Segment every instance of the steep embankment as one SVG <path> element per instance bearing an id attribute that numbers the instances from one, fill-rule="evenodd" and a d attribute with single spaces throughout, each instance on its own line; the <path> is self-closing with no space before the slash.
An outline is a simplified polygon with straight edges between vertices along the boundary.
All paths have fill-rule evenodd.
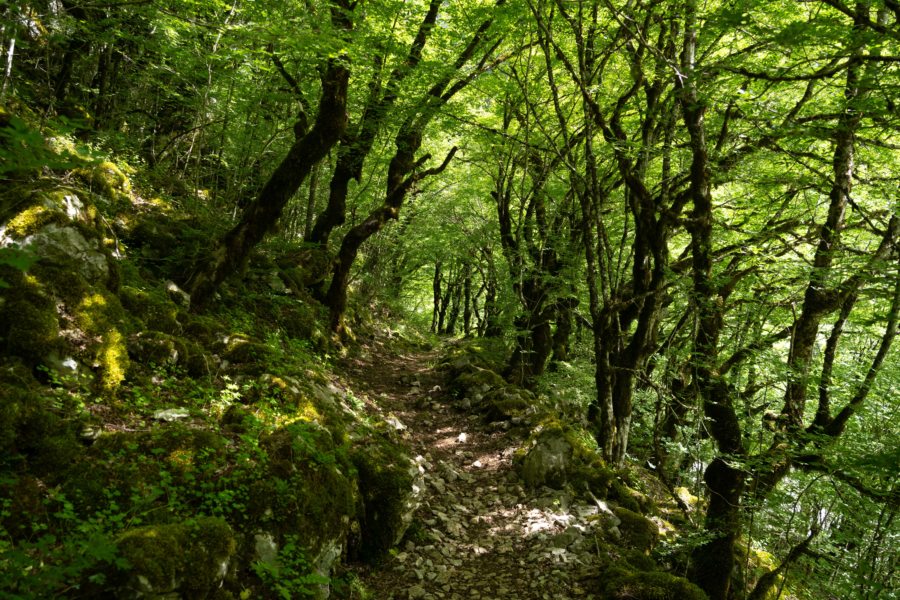
<path id="1" fill-rule="evenodd" d="M 452 366 L 438 369 L 439 351 L 399 350 L 377 340 L 345 363 L 350 377 L 367 396 L 367 404 L 387 419 L 417 455 L 427 483 L 415 520 L 401 545 L 378 567 L 355 566 L 355 572 L 375 599 L 466 599 L 474 598 L 535 600 L 577 598 L 688 598 L 700 596 L 685 581 L 654 571 L 654 565 L 646 555 L 657 538 L 657 523 L 601 500 L 589 492 L 576 492 L 577 478 L 557 477 L 558 490 L 543 485 L 527 486 L 521 477 L 527 448 L 542 445 L 531 432 L 538 410 L 524 416 L 500 415 L 484 408 L 479 396 L 454 398 L 447 386 L 455 389 Z M 556 457 L 542 460 L 573 472 L 572 450 L 563 446 Z M 627 568 L 609 570 L 614 561 Z M 539 469 L 531 468 L 526 479 Z M 550 430 L 546 423 L 537 430 Z"/>

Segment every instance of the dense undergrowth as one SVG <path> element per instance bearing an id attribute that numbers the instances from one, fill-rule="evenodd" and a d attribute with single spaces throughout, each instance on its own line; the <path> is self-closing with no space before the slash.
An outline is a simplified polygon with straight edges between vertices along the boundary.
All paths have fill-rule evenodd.
<path id="1" fill-rule="evenodd" d="M 141 170 L 82 148 L 48 128 L 38 133 L 26 110 L 19 117 L 4 111 L 0 124 L 5 161 L 1 209 L 0 337 L 4 346 L 0 366 L 0 589 L 5 598 L 152 597 L 174 593 L 184 598 L 317 596 L 328 588 L 333 564 L 342 556 L 375 561 L 402 534 L 404 501 L 416 469 L 380 418 L 368 413 L 332 369 L 332 355 L 338 350 L 323 333 L 319 305 L 301 293 L 275 262 L 279 248 L 265 248 L 253 256 L 242 278 L 223 289 L 215 306 L 201 314 L 190 313 L 184 293 L 173 282 L 222 224 L 186 210 L 190 199 L 156 191 Z"/>

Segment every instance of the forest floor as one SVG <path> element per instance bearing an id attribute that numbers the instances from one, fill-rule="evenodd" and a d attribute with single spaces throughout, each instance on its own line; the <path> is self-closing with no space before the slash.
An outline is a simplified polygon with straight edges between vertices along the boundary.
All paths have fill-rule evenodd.
<path id="1" fill-rule="evenodd" d="M 358 355 L 345 361 L 344 367 L 371 409 L 381 411 L 398 428 L 425 470 L 426 487 L 410 531 L 398 549 L 383 564 L 375 566 L 353 565 L 349 567 L 375 600 L 434 599 L 462 600 L 475 599 L 561 600 L 595 598 L 600 559 L 591 526 L 599 509 L 567 493 L 551 489 L 525 490 L 513 467 L 513 455 L 528 433 L 508 427 L 508 423 L 485 423 L 482 417 L 457 408 L 465 403 L 453 399 L 442 390 L 442 375 L 434 368 L 439 352 L 403 349 L 383 339 L 366 344 Z"/>

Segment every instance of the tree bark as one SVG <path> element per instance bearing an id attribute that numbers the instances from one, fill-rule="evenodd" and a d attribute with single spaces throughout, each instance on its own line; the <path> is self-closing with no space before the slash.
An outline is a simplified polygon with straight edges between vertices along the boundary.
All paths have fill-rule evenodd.
<path id="1" fill-rule="evenodd" d="M 276 224 L 286 204 L 310 173 L 314 165 L 321 161 L 337 142 L 347 123 L 346 113 L 348 84 L 350 72 L 345 57 L 329 59 L 322 78 L 322 90 L 316 120 L 311 129 L 295 141 L 285 157 L 272 174 L 255 200 L 246 207 L 238 224 L 216 242 L 208 254 L 198 260 L 185 285 L 190 296 L 192 309 L 198 309 L 208 302 L 224 280 L 243 266 L 251 251 Z M 332 9 L 332 20 L 340 29 L 349 30 L 352 25 L 349 20 L 350 8 L 346 0 L 339 0 Z"/>

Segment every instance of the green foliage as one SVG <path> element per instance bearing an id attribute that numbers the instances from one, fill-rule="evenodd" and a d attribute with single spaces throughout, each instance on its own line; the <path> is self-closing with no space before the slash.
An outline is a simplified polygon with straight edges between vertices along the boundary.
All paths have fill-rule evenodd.
<path id="1" fill-rule="evenodd" d="M 22 272 L 27 272 L 30 267 L 37 261 L 38 257 L 31 252 L 13 247 L 4 247 L 0 249 L 0 270 L 4 267 L 10 267 Z M 0 289 L 10 287 L 9 283 L 0 278 Z"/>
<path id="2" fill-rule="evenodd" d="M 253 570 L 273 596 L 285 600 L 290 600 L 294 598 L 317 597 L 321 594 L 321 587 L 329 584 L 330 579 L 317 574 L 307 558 L 302 541 L 296 536 L 286 536 L 284 545 L 279 549 L 277 561 L 273 564 L 258 561 L 253 564 Z"/>
<path id="3" fill-rule="evenodd" d="M 14 114 L 10 115 L 0 107 L 0 181 L 10 177 L 25 176 L 45 168 L 59 171 L 71 169 L 83 165 L 90 154 L 83 146 L 76 151 L 65 149 L 61 152 L 49 146 L 44 132 L 35 128 L 24 119 Z M 62 122 L 57 122 L 52 125 L 52 130 L 62 131 L 71 130 Z"/>

